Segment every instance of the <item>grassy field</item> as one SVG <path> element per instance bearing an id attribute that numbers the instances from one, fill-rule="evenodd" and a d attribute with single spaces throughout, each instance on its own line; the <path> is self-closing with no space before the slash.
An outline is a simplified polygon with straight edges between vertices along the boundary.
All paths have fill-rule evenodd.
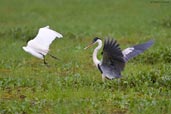
<path id="1" fill-rule="evenodd" d="M 81 114 L 167 114 L 171 114 L 171 25 L 171 8 L 170 10 L 171 1 L 154 0 L 145 0 L 141 1 L 133 0 L 119 0 L 117 1 L 111 0 L 50 0 L 46 1 L 42 0 L 1 0 L 0 7 L 0 95 L 0 114 Z M 92 56 L 93 48 L 86 50 L 82 49 L 97 36 L 102 38 L 109 37 L 115 38 L 119 42 L 122 49 L 132 45 L 144 42 L 150 39 L 155 39 L 155 44 L 148 51 L 128 62 L 121 78 L 110 81 L 102 82 L 100 73 L 95 67 L 92 60 Z M 22 50 L 22 46 L 26 45 L 26 41 L 35 37 L 39 28 L 48 25 L 53 29 L 63 34 L 64 38 L 55 40 L 50 48 L 51 53 L 59 57 L 61 60 L 57 61 L 47 56 L 50 67 L 46 67 L 42 61 L 26 53 Z M 100 53 L 98 58 L 101 58 Z"/>

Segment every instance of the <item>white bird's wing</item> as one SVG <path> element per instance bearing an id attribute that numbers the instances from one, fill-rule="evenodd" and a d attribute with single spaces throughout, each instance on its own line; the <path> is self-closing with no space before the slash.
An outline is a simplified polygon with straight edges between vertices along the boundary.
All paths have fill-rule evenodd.
<path id="1" fill-rule="evenodd" d="M 62 38 L 63 36 L 59 33 L 49 28 L 49 26 L 45 26 L 47 27 L 40 28 L 38 33 L 36 37 L 32 40 L 28 42 L 28 46 L 29 45 L 34 48 L 34 47 L 39 49 L 42 50 L 48 50 L 50 45 L 53 41 L 54 40 L 56 39 L 54 38 Z"/>
<path id="2" fill-rule="evenodd" d="M 155 41 L 151 40 L 145 43 L 141 44 L 140 44 L 127 48 L 122 51 L 122 52 L 124 56 L 125 62 L 126 62 L 132 58 L 140 54 L 141 53 L 142 53 L 147 49 L 152 46 L 152 45 L 154 42 Z"/>

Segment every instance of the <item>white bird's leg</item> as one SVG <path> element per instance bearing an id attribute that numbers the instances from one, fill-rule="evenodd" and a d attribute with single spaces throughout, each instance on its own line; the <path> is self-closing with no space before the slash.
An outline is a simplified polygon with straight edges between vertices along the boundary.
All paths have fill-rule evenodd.
<path id="1" fill-rule="evenodd" d="M 48 55 L 49 55 L 53 58 L 57 60 L 61 60 L 60 59 L 51 54 L 48 53 Z"/>
<path id="2" fill-rule="evenodd" d="M 45 56 L 43 55 L 44 64 L 48 66 L 49 66 L 45 59 Z"/>

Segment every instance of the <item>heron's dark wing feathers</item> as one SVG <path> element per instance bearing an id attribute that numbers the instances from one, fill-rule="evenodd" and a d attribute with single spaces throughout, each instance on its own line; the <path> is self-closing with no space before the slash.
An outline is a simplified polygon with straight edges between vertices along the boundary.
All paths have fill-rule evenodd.
<path id="1" fill-rule="evenodd" d="M 119 46 L 119 45 L 116 40 L 105 39 L 103 51 L 103 58 L 101 66 L 101 68 L 103 72 L 103 74 L 105 74 L 108 78 L 112 79 L 110 78 L 120 77 L 120 72 L 124 69 L 125 63 L 122 52 Z"/>
<path id="2" fill-rule="evenodd" d="M 124 62 L 123 55 L 118 43 L 112 39 L 113 40 L 106 39 L 104 43 L 103 54 L 102 52 L 103 56 L 103 63 L 106 63 L 111 62 L 112 63 L 116 61 Z"/>
<path id="3" fill-rule="evenodd" d="M 143 52 L 151 46 L 154 42 L 155 41 L 151 40 L 147 42 L 142 44 L 137 45 L 124 49 L 122 52 L 124 56 L 125 62 L 126 62 L 132 58 L 138 55 Z"/>

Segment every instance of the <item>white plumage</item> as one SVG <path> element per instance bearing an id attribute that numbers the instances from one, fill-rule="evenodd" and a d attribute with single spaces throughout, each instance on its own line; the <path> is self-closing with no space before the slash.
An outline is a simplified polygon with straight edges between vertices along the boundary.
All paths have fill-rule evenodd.
<path id="1" fill-rule="evenodd" d="M 44 56 L 48 53 L 50 44 L 54 41 L 52 40 L 55 40 L 55 38 L 62 38 L 63 36 L 59 33 L 49 28 L 51 27 L 47 26 L 46 27 L 40 28 L 38 33 L 36 37 L 28 42 L 26 48 L 25 46 L 23 47 L 24 51 L 25 51 L 38 58 L 43 59 L 44 59 Z"/>

